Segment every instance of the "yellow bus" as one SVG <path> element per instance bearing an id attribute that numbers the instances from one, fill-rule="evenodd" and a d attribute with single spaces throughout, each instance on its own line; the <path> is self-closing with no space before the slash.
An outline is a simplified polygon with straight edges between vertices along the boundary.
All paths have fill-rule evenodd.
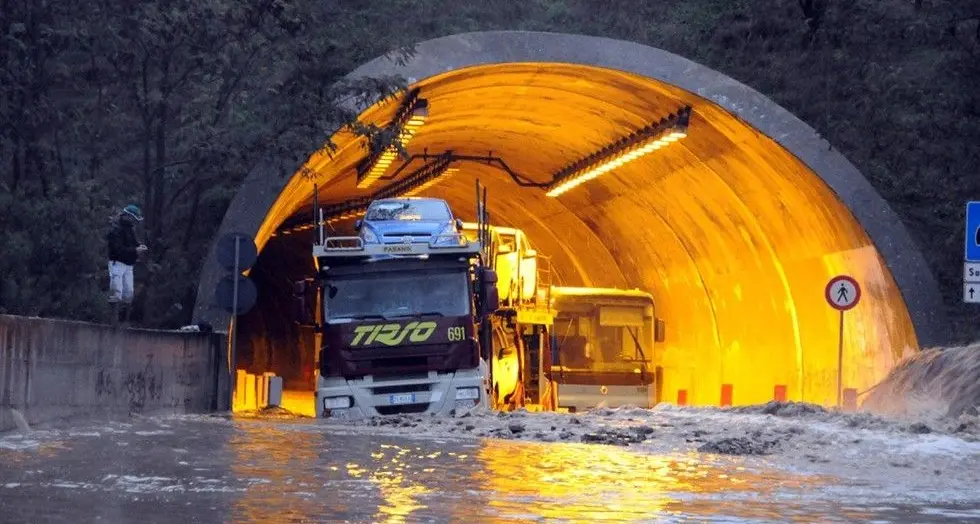
<path id="1" fill-rule="evenodd" d="M 656 357 L 654 343 L 663 340 L 663 323 L 655 317 L 655 305 L 652 295 L 637 289 L 629 290 L 610 288 L 551 287 L 552 306 L 556 313 L 553 329 L 551 380 L 557 384 L 557 408 L 572 411 L 580 411 L 596 407 L 614 407 L 630 405 L 646 408 L 652 407 L 658 402 Z"/>

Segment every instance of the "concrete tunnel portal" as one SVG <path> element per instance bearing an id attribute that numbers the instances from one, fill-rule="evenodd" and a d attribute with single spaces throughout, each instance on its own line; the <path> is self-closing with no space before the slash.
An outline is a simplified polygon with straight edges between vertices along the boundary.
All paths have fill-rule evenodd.
<path id="1" fill-rule="evenodd" d="M 492 155 L 529 180 L 546 183 L 560 169 L 688 106 L 692 108 L 687 137 L 551 198 L 540 188 L 521 187 L 497 167 L 478 162 L 455 162 L 455 170 L 419 194 L 445 198 L 461 219 L 475 221 L 474 179 L 487 186 L 492 223 L 523 229 L 538 252 L 551 257 L 557 285 L 639 288 L 654 295 L 658 316 L 666 321 L 666 340 L 656 348 L 664 362 L 664 401 L 672 402 L 682 388 L 691 404 L 719 405 L 722 384 L 732 384 L 734 405 L 771 401 L 775 385 L 785 385 L 788 399 L 832 405 L 836 400 L 839 314 L 824 301 L 824 286 L 831 276 L 843 273 L 855 277 L 864 289 L 861 303 L 844 316 L 843 386 L 863 391 L 881 379 L 895 363 L 924 346 L 941 343 L 944 321 L 938 289 L 924 260 L 897 217 L 861 174 L 815 131 L 760 94 L 723 75 L 670 53 L 633 43 L 587 36 L 505 31 L 454 35 L 421 43 L 407 64 L 381 57 L 352 72 L 350 77 L 401 74 L 428 104 L 428 117 L 407 145 L 408 153 Z M 252 172 L 229 208 L 219 234 L 235 230 L 254 234 L 261 253 L 251 275 L 259 286 L 260 303 L 239 321 L 239 366 L 254 372 L 275 371 L 293 388 L 312 388 L 313 334 L 297 328 L 289 316 L 289 282 L 312 273 L 311 232 L 284 234 L 284 226 L 308 214 L 315 180 L 324 205 L 371 195 L 425 163 L 418 159 L 396 178 L 357 189 L 357 167 L 370 153 L 363 139 L 342 130 L 332 137 L 338 147 L 332 154 L 316 153 L 289 178 L 270 167 Z M 222 274 L 212 251 L 203 271 L 194 320 L 227 326 L 229 316 L 214 304 L 213 287 Z M 361 120 L 385 126 L 397 116 L 398 98 L 374 103 L 361 111 Z M 352 221 L 336 224 L 342 232 Z M 400 161 L 385 172 L 390 178 Z"/>

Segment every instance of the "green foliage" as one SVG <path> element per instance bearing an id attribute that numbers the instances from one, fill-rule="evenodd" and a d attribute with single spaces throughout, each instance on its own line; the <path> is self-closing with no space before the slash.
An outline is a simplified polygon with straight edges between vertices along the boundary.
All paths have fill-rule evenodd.
<path id="1" fill-rule="evenodd" d="M 0 236 L 0 311 L 93 319 L 104 318 L 107 282 L 104 241 L 109 218 L 126 202 L 138 202 L 144 210 L 143 239 L 151 248 L 147 262 L 137 267 L 136 317 L 152 327 L 187 322 L 194 298 L 198 268 L 230 199 L 248 171 L 266 157 L 285 164 L 284 175 L 299 166 L 339 126 L 357 117 L 337 102 L 389 95 L 404 86 L 401 78 L 385 78 L 335 85 L 342 75 L 369 58 L 392 51 L 401 57 L 411 52 L 397 36 L 379 38 L 358 24 L 366 9 L 345 9 L 296 0 L 126 2 L 103 0 L 83 3 L 55 0 L 43 3 L 18 3 L 1 13 L 0 74 L 6 88 L 0 92 Z M 376 130 L 351 124 L 351 131 L 371 135 Z"/>
<path id="2" fill-rule="evenodd" d="M 132 200 L 142 205 L 151 260 L 137 274 L 140 313 L 146 325 L 173 325 L 187 320 L 193 303 L 198 269 L 230 199 L 248 171 L 264 158 L 280 158 L 286 174 L 300 165 L 339 126 L 355 117 L 334 100 L 392 93 L 402 79 L 388 78 L 337 87 L 335 83 L 360 64 L 384 53 L 410 54 L 410 43 L 454 33 L 494 29 L 556 31 L 633 40 L 671 51 L 721 71 L 766 94 L 818 130 L 850 159 L 891 203 L 922 247 L 940 281 L 961 333 L 978 333 L 958 299 L 963 200 L 980 196 L 980 89 L 980 45 L 976 3 L 955 1 L 865 0 L 842 2 L 827 0 L 605 0 L 362 0 L 354 2 L 305 2 L 301 0 L 231 0 L 91 1 L 50 0 L 43 3 L 10 2 L 0 18 L 0 182 L 0 310 L 88 318 L 100 315 L 105 286 L 103 247 L 108 215 L 118 206 Z M 349 130 L 390 140 L 380 129 L 353 124 Z"/>

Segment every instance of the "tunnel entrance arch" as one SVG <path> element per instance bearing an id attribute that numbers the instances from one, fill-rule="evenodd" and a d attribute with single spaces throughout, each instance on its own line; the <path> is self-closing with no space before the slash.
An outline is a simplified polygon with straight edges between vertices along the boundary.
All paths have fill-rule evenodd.
<path id="1" fill-rule="evenodd" d="M 931 272 L 897 216 L 857 169 L 811 128 L 762 95 L 724 75 L 667 52 L 634 43 L 580 35 L 503 31 L 460 34 L 422 42 L 406 65 L 381 57 L 353 71 L 350 78 L 401 74 L 428 99 L 430 117 L 409 145 L 409 152 L 452 150 L 475 155 L 492 152 L 528 178 L 541 182 L 566 165 L 686 105 L 693 107 L 689 136 L 676 148 L 636 161 L 553 199 L 538 189 L 520 188 L 497 169 L 475 163 L 459 164 L 459 173 L 426 191 L 447 199 L 465 220 L 473 219 L 473 178 L 490 187 L 492 215 L 504 225 L 522 228 L 540 251 L 553 257 L 563 284 L 643 288 L 653 294 L 666 325 L 664 393 L 668 401 L 682 389 L 691 403 L 718 404 L 723 384 L 733 384 L 735 405 L 769 400 L 776 385 L 785 386 L 789 399 L 826 403 L 835 399 L 837 317 L 823 300 L 823 287 L 831 276 L 845 272 L 859 279 L 867 294 L 847 321 L 844 384 L 861 390 L 881 378 L 896 361 L 923 346 L 942 343 L 944 324 L 940 296 Z M 231 205 L 219 231 L 252 231 L 262 252 L 256 267 L 262 303 L 241 322 L 251 366 L 265 366 L 299 383 L 312 370 L 311 336 L 297 331 L 286 317 L 289 278 L 311 264 L 308 242 L 299 235 L 275 235 L 284 222 L 311 203 L 313 184 L 290 167 L 271 160 L 251 173 Z M 338 134 L 334 156 L 313 155 L 305 167 L 316 175 L 321 201 L 332 202 L 368 195 L 380 185 L 356 189 L 356 165 L 368 155 L 360 140 Z M 213 303 L 213 287 L 221 273 L 211 253 L 203 269 L 194 319 L 227 326 L 227 317 Z M 386 124 L 398 108 L 380 102 L 364 109 L 361 119 Z"/>

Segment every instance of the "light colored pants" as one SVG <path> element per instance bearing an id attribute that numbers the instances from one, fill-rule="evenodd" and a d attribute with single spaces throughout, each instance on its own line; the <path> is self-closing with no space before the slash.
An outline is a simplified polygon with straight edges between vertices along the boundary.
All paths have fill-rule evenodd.
<path id="1" fill-rule="evenodd" d="M 120 301 L 127 304 L 132 302 L 134 294 L 133 271 L 133 266 L 114 261 L 108 263 L 110 286 L 110 292 L 109 301 L 115 303 Z"/>

